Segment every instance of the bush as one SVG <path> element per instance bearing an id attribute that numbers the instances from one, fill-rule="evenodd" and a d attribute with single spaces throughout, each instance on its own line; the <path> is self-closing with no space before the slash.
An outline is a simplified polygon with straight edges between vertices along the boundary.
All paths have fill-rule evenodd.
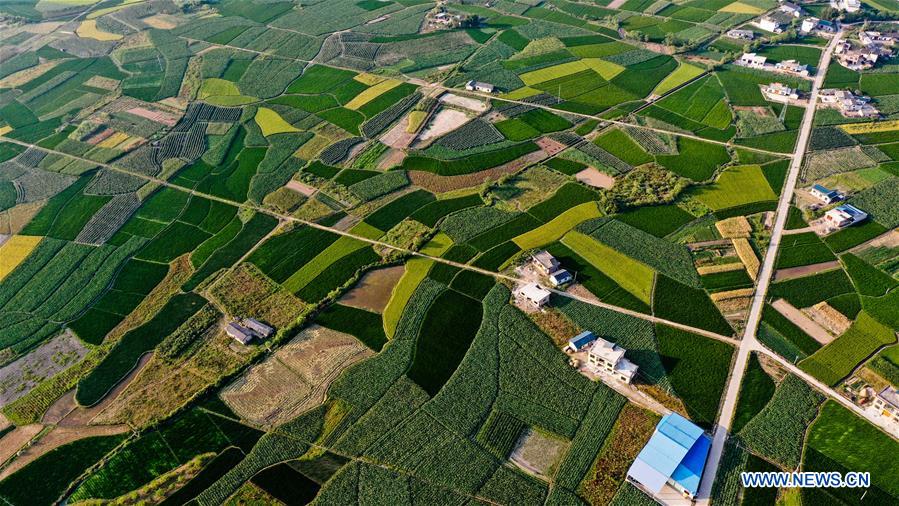
<path id="1" fill-rule="evenodd" d="M 792 375 L 788 375 L 777 388 L 773 396 L 761 412 L 755 417 L 739 432 L 739 436 L 748 447 L 769 459 L 778 463 L 786 469 L 796 469 L 800 462 L 803 440 L 807 427 L 817 414 L 817 408 L 824 398 L 803 381 Z"/>

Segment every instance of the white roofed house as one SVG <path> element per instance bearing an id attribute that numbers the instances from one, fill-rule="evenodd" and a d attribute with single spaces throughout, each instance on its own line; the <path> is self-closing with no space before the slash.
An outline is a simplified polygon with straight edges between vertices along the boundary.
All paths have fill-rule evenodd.
<path id="1" fill-rule="evenodd" d="M 797 18 L 804 14 L 804 10 L 800 6 L 793 3 L 787 1 L 783 1 L 777 9 L 793 17 Z"/>
<path id="2" fill-rule="evenodd" d="M 770 16 L 763 16 L 757 21 L 753 23 L 763 30 L 774 33 L 782 33 L 783 31 L 782 25 L 779 21 L 775 19 Z"/>
<path id="3" fill-rule="evenodd" d="M 825 204 L 830 204 L 843 199 L 845 196 L 836 190 L 829 189 L 819 184 L 814 184 L 808 192 L 813 196 Z"/>
<path id="4" fill-rule="evenodd" d="M 494 85 L 489 83 L 470 80 L 465 85 L 466 90 L 471 91 L 477 91 L 485 93 L 494 93 L 495 89 Z"/>
<path id="5" fill-rule="evenodd" d="M 762 92 L 766 99 L 777 102 L 785 103 L 791 100 L 797 100 L 799 97 L 798 92 L 794 89 L 782 83 L 774 82 L 762 87 Z"/>
<path id="6" fill-rule="evenodd" d="M 743 53 L 740 58 L 735 61 L 735 64 L 746 67 L 760 69 L 764 69 L 767 61 L 766 57 L 759 55 L 755 53 Z"/>
<path id="7" fill-rule="evenodd" d="M 536 283 L 529 283 L 516 288 L 515 297 L 536 307 L 541 308 L 548 304 L 550 300 L 551 292 L 550 292 Z"/>
<path id="8" fill-rule="evenodd" d="M 826 212 L 824 216 L 825 223 L 837 228 L 844 228 L 863 221 L 868 217 L 867 213 L 850 204 L 843 204 Z"/>
<path id="9" fill-rule="evenodd" d="M 560 268 L 560 263 L 553 255 L 544 250 L 536 253 L 532 256 L 532 262 L 535 268 L 543 274 L 548 275 L 556 271 Z"/>
<path id="10" fill-rule="evenodd" d="M 810 17 L 803 19 L 803 20 L 800 26 L 800 31 L 803 33 L 810 33 L 816 30 L 820 21 L 820 18 Z"/>
<path id="11" fill-rule="evenodd" d="M 880 412 L 877 414 L 887 421 L 893 424 L 899 425 L 899 390 L 889 386 L 887 386 L 876 395 L 872 404 L 873 408 Z"/>
<path id="12" fill-rule="evenodd" d="M 231 322 L 226 325 L 225 330 L 228 336 L 245 345 L 252 341 L 254 335 L 250 330 L 236 322 Z"/>
<path id="13" fill-rule="evenodd" d="M 849 12 L 858 12 L 861 8 L 861 4 L 860 0 L 830 0 L 830 6 L 838 10 Z"/>
<path id="14" fill-rule="evenodd" d="M 630 384 L 636 376 L 639 367 L 634 364 L 625 358 L 626 350 L 616 344 L 601 338 L 597 337 L 588 350 L 588 363 L 592 366 L 599 370 L 599 372 L 608 374 L 628 384 Z"/>
<path id="15" fill-rule="evenodd" d="M 548 276 L 549 279 L 553 286 L 558 287 L 572 281 L 574 277 L 567 270 L 563 269 L 559 269 Z"/>
<path id="16" fill-rule="evenodd" d="M 806 77 L 809 75 L 808 66 L 804 64 L 800 64 L 798 61 L 790 59 L 782 61 L 775 64 L 775 69 L 782 72 Z"/>

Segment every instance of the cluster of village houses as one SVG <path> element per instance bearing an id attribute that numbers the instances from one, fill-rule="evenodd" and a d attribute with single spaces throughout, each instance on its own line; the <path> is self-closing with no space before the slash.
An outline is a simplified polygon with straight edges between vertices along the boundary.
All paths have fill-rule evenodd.
<path id="1" fill-rule="evenodd" d="M 841 41 L 834 51 L 835 58 L 841 65 L 851 70 L 859 71 L 873 68 L 878 62 L 891 57 L 893 52 L 893 48 L 899 36 L 895 33 L 886 33 L 878 31 L 863 31 L 858 34 L 858 44 L 848 40 Z"/>

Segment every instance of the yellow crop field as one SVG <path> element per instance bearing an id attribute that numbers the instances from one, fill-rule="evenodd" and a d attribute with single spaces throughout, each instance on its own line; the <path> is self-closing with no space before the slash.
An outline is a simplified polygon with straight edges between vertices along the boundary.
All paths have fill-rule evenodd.
<path id="1" fill-rule="evenodd" d="M 550 221 L 532 230 L 514 238 L 513 242 L 523 250 L 540 247 L 558 240 L 577 225 L 589 219 L 600 217 L 602 214 L 599 209 L 596 202 L 587 202 L 570 208 Z"/>
<path id="2" fill-rule="evenodd" d="M 427 111 L 413 111 L 409 113 L 408 122 L 406 129 L 407 133 L 413 133 L 417 132 L 428 115 Z"/>
<path id="3" fill-rule="evenodd" d="M 730 263 L 701 266 L 697 268 L 697 274 L 703 275 L 740 270 L 744 269 L 742 262 L 732 262 Z"/>
<path id="4" fill-rule="evenodd" d="M 373 100 L 384 93 L 400 85 L 401 81 L 393 79 L 387 79 L 365 90 L 358 95 L 345 105 L 346 109 L 356 110 Z"/>
<path id="5" fill-rule="evenodd" d="M 287 122 L 275 111 L 263 107 L 258 108 L 254 119 L 261 129 L 264 136 L 268 136 L 281 133 L 297 132 L 301 131 Z"/>
<path id="6" fill-rule="evenodd" d="M 715 225 L 722 237 L 728 239 L 743 238 L 747 238 L 751 235 L 752 227 L 745 216 L 738 216 L 718 221 Z"/>
<path id="7" fill-rule="evenodd" d="M 125 8 L 132 5 L 145 2 L 148 0 L 126 0 L 119 4 L 109 7 L 93 10 L 86 17 L 87 19 L 92 20 L 111 13 Z M 96 0 L 73 0 L 66 0 L 62 3 L 74 3 L 85 4 L 96 3 Z"/>
<path id="8" fill-rule="evenodd" d="M 39 236 L 26 236 L 14 235 L 0 247 L 0 281 L 10 274 L 34 249 L 43 238 Z"/>
<path id="9" fill-rule="evenodd" d="M 242 95 L 237 85 L 230 81 L 217 78 L 209 78 L 204 80 L 198 93 L 198 98 L 214 105 L 223 106 L 234 106 L 247 104 L 259 100 L 254 97 Z"/>
<path id="10" fill-rule="evenodd" d="M 550 80 L 555 79 L 577 73 L 590 68 L 582 61 L 574 61 L 536 70 L 522 74 L 519 77 L 525 84 L 529 86 Z"/>
<path id="11" fill-rule="evenodd" d="M 723 12 L 745 14 L 761 14 L 765 10 L 758 7 L 753 6 L 748 4 L 737 1 L 723 7 L 719 9 L 719 12 Z"/>
<path id="12" fill-rule="evenodd" d="M 704 72 L 702 68 L 686 63 L 681 63 L 677 69 L 660 82 L 653 92 L 656 95 L 662 95 L 673 89 L 698 76 Z"/>
<path id="13" fill-rule="evenodd" d="M 367 73 L 362 73 L 357 75 L 353 79 L 358 82 L 362 83 L 368 86 L 373 86 L 382 82 L 388 78 Z"/>
<path id="14" fill-rule="evenodd" d="M 654 271 L 646 265 L 625 255 L 610 247 L 595 240 L 591 237 L 576 231 L 571 231 L 562 238 L 561 242 L 623 288 L 647 304 L 650 305 L 654 279 Z"/>
<path id="15" fill-rule="evenodd" d="M 890 120 L 888 121 L 883 121 L 864 123 L 845 124 L 839 126 L 843 131 L 849 134 L 856 134 L 873 133 L 899 130 L 899 120 Z"/>
<path id="16" fill-rule="evenodd" d="M 89 38 L 101 41 L 114 41 L 122 39 L 122 35 L 117 34 L 104 31 L 99 29 L 96 24 L 96 20 L 84 20 L 75 31 L 78 36 L 82 38 Z"/>
<path id="17" fill-rule="evenodd" d="M 758 273 L 760 263 L 751 245 L 746 238 L 740 238 L 731 240 L 740 259 L 744 265 L 748 273 L 753 280 L 756 280 Z"/>
<path id="18" fill-rule="evenodd" d="M 97 147 L 104 148 L 115 148 L 115 147 L 129 139 L 129 135 L 121 132 L 117 132 L 112 135 L 101 142 L 97 144 Z"/>
<path id="19" fill-rule="evenodd" d="M 623 66 L 597 58 L 587 58 L 582 60 L 585 65 L 595 71 L 605 80 L 610 80 L 626 69 Z"/>
<path id="20" fill-rule="evenodd" d="M 543 93 L 539 90 L 525 86 L 517 89 L 508 93 L 501 94 L 498 96 L 511 100 L 519 100 Z"/>
<path id="21" fill-rule="evenodd" d="M 4 127 L 0 127 L 0 135 L 4 135 L 12 131 L 13 129 L 12 127 L 8 126 L 2 126 Z"/>
<path id="22" fill-rule="evenodd" d="M 404 273 L 393 289 L 391 296 L 383 312 L 383 324 L 385 333 L 389 339 L 393 337 L 405 307 L 415 290 L 428 274 L 435 261 L 428 258 L 414 257 L 406 262 Z M 422 247 L 421 252 L 427 255 L 440 257 L 453 243 L 451 238 L 441 231 Z"/>

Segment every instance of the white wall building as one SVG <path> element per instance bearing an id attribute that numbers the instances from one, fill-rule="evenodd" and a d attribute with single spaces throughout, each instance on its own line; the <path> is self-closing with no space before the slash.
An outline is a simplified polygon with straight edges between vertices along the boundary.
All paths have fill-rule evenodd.
<path id="1" fill-rule="evenodd" d="M 845 11 L 850 13 L 859 11 L 861 8 L 861 4 L 860 0 L 830 0 L 830 6 L 838 10 Z"/>
<path id="2" fill-rule="evenodd" d="M 588 350 L 588 363 L 606 373 L 626 383 L 630 384 L 636 376 L 638 370 L 638 366 L 623 357 L 627 351 L 623 348 L 602 338 L 597 337 Z"/>
<path id="3" fill-rule="evenodd" d="M 519 287 L 515 293 L 516 298 L 533 305 L 538 308 L 542 308 L 549 303 L 551 292 L 550 292 L 536 283 L 529 283 Z"/>
<path id="4" fill-rule="evenodd" d="M 879 411 L 880 416 L 890 422 L 899 425 L 899 390 L 889 387 L 885 387 L 882 391 L 877 394 L 872 404 L 875 409 Z"/>

